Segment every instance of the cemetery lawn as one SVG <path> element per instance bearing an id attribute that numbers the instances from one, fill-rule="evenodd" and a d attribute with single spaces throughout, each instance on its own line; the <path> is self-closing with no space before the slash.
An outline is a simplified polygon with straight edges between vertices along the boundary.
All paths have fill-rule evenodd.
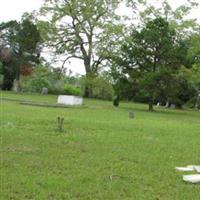
<path id="1" fill-rule="evenodd" d="M 175 171 L 175 166 L 200 165 L 200 112 L 195 111 L 160 109 L 153 113 L 147 112 L 147 105 L 122 102 L 118 108 L 112 107 L 112 102 L 86 99 L 83 107 L 71 108 L 51 108 L 22 105 L 18 102 L 3 99 L 1 103 L 0 128 L 1 141 L 0 192 L 0 200 L 7 200 L 82 200 L 200 200 L 200 184 L 189 184 L 182 181 L 182 177 L 184 173 Z M 1 98 L 6 98 L 55 103 L 58 97 L 51 95 L 46 96 L 25 94 L 16 94 L 8 92 L 1 92 Z M 57 123 L 56 118 L 63 115 L 65 119 L 65 132 L 60 134 L 57 130 Z M 128 114 L 130 110 L 134 111 L 136 119 L 129 119 Z"/>

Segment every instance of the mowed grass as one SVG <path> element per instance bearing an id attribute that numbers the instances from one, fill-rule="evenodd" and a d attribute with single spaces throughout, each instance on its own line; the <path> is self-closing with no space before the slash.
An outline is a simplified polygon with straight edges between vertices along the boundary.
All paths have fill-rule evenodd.
<path id="1" fill-rule="evenodd" d="M 160 109 L 153 113 L 147 112 L 147 105 L 129 103 L 123 102 L 118 108 L 112 107 L 112 102 L 92 100 L 84 100 L 85 106 L 78 108 L 51 108 L 22 105 L 16 102 L 2 100 L 1 105 L 0 127 L 1 141 L 1 172 L 0 200 L 22 200 L 26 199 L 43 200 L 112 200 L 200 200 L 200 184 L 189 184 L 182 181 L 183 173 L 175 171 L 175 166 L 181 166 L 193 164 L 200 164 L 200 111 L 170 110 Z M 55 103 L 57 96 L 25 95 L 5 92 L 1 92 L 1 97 Z M 60 134 L 57 130 L 57 124 L 56 117 L 65 116 L 65 132 Z M 128 114 L 130 110 L 134 111 L 136 119 L 129 119 Z"/>

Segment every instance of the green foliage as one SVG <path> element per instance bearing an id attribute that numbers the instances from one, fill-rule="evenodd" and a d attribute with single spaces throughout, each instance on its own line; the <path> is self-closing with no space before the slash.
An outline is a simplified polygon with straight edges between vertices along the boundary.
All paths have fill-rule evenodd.
<path id="1" fill-rule="evenodd" d="M 108 57 L 109 52 L 113 50 L 122 34 L 123 30 L 123 26 L 120 22 L 120 18 L 115 12 L 119 5 L 120 1 L 116 0 L 109 1 L 73 0 L 66 1 L 60 0 L 45 0 L 45 3 L 40 11 L 40 15 L 49 17 L 51 21 L 39 21 L 38 26 L 41 30 L 47 45 L 54 49 L 57 55 L 65 55 L 65 62 L 73 57 L 83 61 L 86 73 L 89 76 L 94 74 L 98 74 L 100 68 Z M 89 85 L 85 87 L 85 96 L 92 97 L 92 89 Z"/>
<path id="2" fill-rule="evenodd" d="M 114 91 L 111 83 L 110 82 L 110 78 L 107 73 L 103 73 L 103 74 L 96 76 L 84 77 L 83 83 L 82 83 L 84 87 L 83 88 L 87 86 L 87 87 L 92 88 L 92 97 L 99 99 L 110 100 L 112 100 L 114 93 Z"/>
<path id="3" fill-rule="evenodd" d="M 4 78 L 3 73 L 3 65 L 0 61 L 0 89 L 3 82 L 3 76 Z"/>
<path id="4" fill-rule="evenodd" d="M 50 80 L 50 84 L 48 88 L 49 93 L 51 94 L 55 94 L 57 95 L 61 94 L 65 94 L 64 89 L 64 87 L 65 83 L 63 79 L 59 80 Z"/>
<path id="5" fill-rule="evenodd" d="M 199 29 L 199 25 L 196 19 L 191 18 L 193 10 L 194 9 L 198 8 L 198 2 L 197 0 L 191 1 L 186 1 L 174 9 L 171 3 L 167 0 L 163 0 L 160 5 L 156 4 L 156 7 L 151 1 L 147 1 L 146 3 L 141 10 L 139 14 L 140 20 L 141 22 L 146 23 L 156 18 L 161 17 L 166 18 L 169 23 L 170 27 L 171 27 L 176 30 L 180 38 L 187 38 L 187 36 L 191 34 L 191 29 L 192 31 L 196 31 Z"/>
<path id="6" fill-rule="evenodd" d="M 189 43 L 188 56 L 193 59 L 196 63 L 200 63 L 200 47 L 199 49 L 200 45 L 200 29 L 198 32 L 191 35 L 190 35 L 189 39 Z"/>
<path id="7" fill-rule="evenodd" d="M 190 92 L 190 99 L 188 99 L 188 104 L 191 108 L 191 102 L 193 102 L 192 108 L 198 108 L 200 105 L 200 101 L 199 103 L 200 97 L 199 99 L 200 89 L 200 64 L 198 61 L 197 63 L 192 66 L 192 67 L 188 69 L 189 68 L 182 67 L 179 73 L 179 76 L 186 80 L 188 84 L 189 88 L 191 88 L 190 91 L 184 89 L 183 93 L 187 92 L 186 91 Z"/>
<path id="8" fill-rule="evenodd" d="M 43 87 L 44 87 L 48 88 L 48 92 L 51 94 L 55 94 L 59 95 L 60 94 L 71 95 L 75 95 L 80 96 L 81 94 L 81 89 L 71 84 L 70 83 L 74 82 L 75 84 L 74 78 L 72 82 L 72 77 L 68 77 L 64 74 L 62 74 L 59 68 L 54 69 L 54 68 L 47 67 L 41 66 L 37 66 L 33 71 L 32 75 L 28 77 L 23 77 L 21 81 L 21 85 L 23 93 L 24 92 L 34 92 L 41 93 Z"/>
<path id="9" fill-rule="evenodd" d="M 0 88 L 1 88 L 3 84 L 4 77 L 1 73 L 0 75 Z"/>
<path id="10" fill-rule="evenodd" d="M 120 106 L 119 105 L 119 96 L 115 96 L 113 100 L 113 105 L 116 107 Z"/>
<path id="11" fill-rule="evenodd" d="M 176 106 L 176 107 L 180 108 L 195 96 L 196 92 L 194 87 L 184 78 L 186 77 L 180 77 L 182 76 L 178 77 L 176 87 L 176 94 L 175 92 L 173 96 L 172 94 L 170 98 L 169 98 L 171 102 L 173 102 Z"/>
<path id="12" fill-rule="evenodd" d="M 0 36 L 3 46 L 6 46 L 6 48 L 2 48 L 0 52 L 0 56 L 1 60 L 3 63 L 3 70 L 4 78 L 3 89 L 11 89 L 14 79 L 18 80 L 19 82 L 20 78 L 20 70 L 22 66 L 30 65 L 34 66 L 34 63 L 38 63 L 39 61 L 39 51 L 38 46 L 41 41 L 40 34 L 38 30 L 37 29 L 36 25 L 27 18 L 22 18 L 21 22 L 14 21 L 10 21 L 5 23 L 4 22 L 0 24 L 0 32 L 1 32 Z M 1 54 L 6 51 L 9 52 L 8 58 L 4 61 L 1 57 Z M 20 89 L 18 84 L 18 89 Z"/>
<path id="13" fill-rule="evenodd" d="M 29 78 L 25 78 L 21 80 L 21 89 L 22 87 L 21 91 L 23 92 L 38 93 L 40 93 L 41 92 L 43 87 L 45 87 L 49 88 L 50 83 L 49 82 L 47 78 L 39 76 L 33 76 Z"/>
<path id="14" fill-rule="evenodd" d="M 93 81 L 93 97 L 95 98 L 108 100 L 112 100 L 113 96 L 114 93 L 113 88 L 111 84 L 107 78 L 108 77 L 104 77 L 100 75 L 101 76 L 96 77 Z"/>
<path id="15" fill-rule="evenodd" d="M 182 67 L 179 73 L 179 75 L 183 77 L 188 80 L 189 83 L 193 85 L 196 89 L 197 91 L 200 90 L 200 63 L 198 63 L 194 64 L 191 68 L 188 68 Z"/>
<path id="16" fill-rule="evenodd" d="M 66 84 L 64 87 L 64 94 L 70 95 L 81 96 L 81 92 L 80 88 L 74 87 L 76 86 Z"/>
<path id="17" fill-rule="evenodd" d="M 25 77 L 21 78 L 21 90 L 24 92 L 34 92 L 41 93 L 43 87 L 45 87 L 49 88 L 51 83 L 50 82 L 48 78 L 50 73 L 50 70 L 46 67 L 37 66 L 33 71 L 32 75 L 28 77 Z"/>
<path id="18" fill-rule="evenodd" d="M 167 97 L 170 92 L 169 88 L 172 88 L 170 83 L 170 87 L 168 86 L 170 82 L 173 84 L 170 80 L 175 72 L 180 65 L 181 62 L 179 58 L 180 53 L 178 49 L 178 42 L 176 38 L 175 30 L 170 28 L 169 23 L 164 19 L 159 17 L 149 22 L 139 31 L 134 30 L 130 36 L 125 41 L 121 48 L 120 56 L 114 56 L 113 59 L 115 68 L 118 68 L 119 75 L 120 79 L 129 80 L 125 83 L 137 83 L 129 87 L 136 87 L 135 91 L 142 90 L 148 98 L 150 103 L 152 104 L 159 94 L 165 92 Z"/>

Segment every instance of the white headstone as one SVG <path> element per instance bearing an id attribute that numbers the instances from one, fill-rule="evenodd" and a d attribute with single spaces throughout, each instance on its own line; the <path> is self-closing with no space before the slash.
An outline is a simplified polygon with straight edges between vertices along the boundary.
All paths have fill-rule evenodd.
<path id="1" fill-rule="evenodd" d="M 76 105 L 82 105 L 83 101 L 83 98 L 81 97 L 69 95 L 59 95 L 58 98 L 57 102 L 58 104 L 71 105 L 71 106 Z"/>
<path id="2" fill-rule="evenodd" d="M 160 102 L 158 102 L 156 106 L 159 107 L 160 106 Z"/>

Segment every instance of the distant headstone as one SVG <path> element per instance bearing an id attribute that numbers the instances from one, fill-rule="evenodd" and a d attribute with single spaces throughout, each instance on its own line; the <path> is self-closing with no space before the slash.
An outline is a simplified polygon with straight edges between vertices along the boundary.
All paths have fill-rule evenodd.
<path id="1" fill-rule="evenodd" d="M 133 111 L 130 111 L 129 114 L 129 118 L 134 118 L 135 116 Z"/>
<path id="2" fill-rule="evenodd" d="M 170 108 L 175 109 L 176 105 L 175 107 L 175 104 L 171 104 L 170 107 Z"/>
<path id="3" fill-rule="evenodd" d="M 20 84 L 19 80 L 16 80 L 15 78 L 13 85 L 13 91 L 18 92 L 20 91 Z"/>
<path id="4" fill-rule="evenodd" d="M 199 92 L 195 105 L 195 109 L 200 110 L 200 94 Z"/>
<path id="5" fill-rule="evenodd" d="M 69 106 L 78 105 L 82 105 L 83 101 L 83 98 L 81 97 L 69 95 L 59 95 L 58 98 L 57 102 L 58 104 L 71 105 Z"/>
<path id="6" fill-rule="evenodd" d="M 42 94 L 44 95 L 48 94 L 48 88 L 44 87 L 42 89 Z"/>
<path id="7" fill-rule="evenodd" d="M 169 102 L 166 102 L 165 108 L 168 108 L 169 106 Z"/>
<path id="8" fill-rule="evenodd" d="M 159 107 L 160 106 L 160 102 L 158 102 L 156 106 Z"/>

